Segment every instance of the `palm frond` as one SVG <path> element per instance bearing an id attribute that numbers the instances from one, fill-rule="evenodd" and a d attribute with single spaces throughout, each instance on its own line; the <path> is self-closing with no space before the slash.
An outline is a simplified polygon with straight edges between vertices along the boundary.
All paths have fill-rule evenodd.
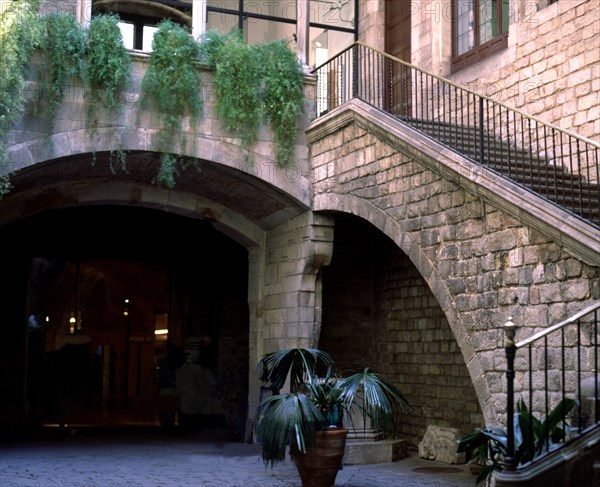
<path id="1" fill-rule="evenodd" d="M 370 419 L 372 427 L 383 432 L 384 436 L 389 438 L 395 436 L 398 418 L 407 410 L 409 404 L 399 388 L 395 384 L 368 368 L 366 368 L 361 372 L 340 380 L 337 387 L 342 391 L 340 398 L 346 410 L 350 410 L 354 404 L 359 407 L 364 417 Z"/>
<path id="2" fill-rule="evenodd" d="M 266 354 L 259 363 L 259 379 L 264 382 L 270 382 L 274 391 L 279 391 L 285 383 L 288 376 L 290 377 L 290 387 L 292 391 L 296 391 L 300 386 L 306 382 L 309 377 L 315 373 L 319 365 L 328 368 L 333 367 L 334 363 L 332 357 L 326 352 L 317 349 L 305 348 L 289 348 Z"/>
<path id="3" fill-rule="evenodd" d="M 275 463 L 285 459 L 285 450 L 288 445 L 306 453 L 306 447 L 314 444 L 316 431 L 320 429 L 325 420 L 318 409 L 306 395 L 298 393 L 287 393 L 270 397 L 261 404 L 258 412 L 259 418 L 255 428 L 255 432 L 258 442 L 262 444 L 262 455 L 263 461 L 271 466 Z"/>

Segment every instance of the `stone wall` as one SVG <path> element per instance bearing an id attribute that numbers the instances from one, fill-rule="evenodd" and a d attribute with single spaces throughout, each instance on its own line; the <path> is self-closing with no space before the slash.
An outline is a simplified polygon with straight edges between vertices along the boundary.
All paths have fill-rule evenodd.
<path id="1" fill-rule="evenodd" d="M 335 210 L 354 214 L 369 221 L 391 238 L 409 257 L 430 289 L 446 318 L 467 365 L 486 423 L 503 423 L 505 410 L 505 360 L 503 346 L 504 335 L 501 328 L 510 315 L 518 326 L 517 339 L 527 338 L 540 329 L 564 319 L 600 299 L 600 267 L 588 264 L 578 255 L 566 251 L 559 240 L 555 241 L 524 224 L 513 215 L 500 210 L 445 178 L 442 165 L 434 171 L 419 162 L 417 155 L 409 156 L 395 150 L 392 138 L 378 138 L 366 123 L 358 121 L 344 125 L 332 116 L 330 125 L 323 123 L 310 134 L 316 210 Z M 516 391 L 521 392 L 525 385 L 523 375 L 517 375 Z"/>
<path id="2" fill-rule="evenodd" d="M 410 412 L 402 419 L 402 433 L 409 438 L 414 446 L 421 440 L 428 425 L 455 427 L 465 435 L 483 424 L 483 418 L 464 359 L 444 314 L 424 279 L 405 254 L 399 251 L 391 241 L 385 253 L 378 260 L 379 272 L 374 273 L 382 277 L 376 281 L 375 294 L 377 298 L 376 333 L 374 346 L 379 368 L 400 384 L 411 404 Z"/>
<path id="3" fill-rule="evenodd" d="M 331 353 L 342 370 L 360 370 L 368 365 L 398 384 L 410 403 L 410 408 L 400 421 L 400 434 L 417 446 L 429 424 L 457 427 L 465 434 L 484 423 L 465 362 L 443 312 L 425 281 L 406 255 L 398 249 L 396 244 L 364 220 L 341 215 L 336 218 L 334 251 L 331 265 L 323 269 L 323 324 L 319 346 Z"/>
<path id="4" fill-rule="evenodd" d="M 597 39 L 600 28 L 600 10 L 595 0 L 562 0 L 539 10 L 530 7 L 519 10 L 517 20 L 509 27 L 509 49 L 448 77 L 452 80 L 521 110 L 530 115 L 537 116 L 548 122 L 600 142 L 600 44 Z"/>
<path id="5" fill-rule="evenodd" d="M 451 0 L 406 0 L 412 16 L 412 64 L 429 71 L 548 122 L 596 141 L 600 141 L 600 46 L 597 35 L 600 30 L 600 11 L 596 0 L 561 0 L 548 6 L 546 0 L 517 1 L 511 0 L 508 48 L 463 70 L 452 73 L 451 66 L 452 51 Z M 361 0 L 360 40 L 379 50 L 384 50 L 385 0 Z"/>

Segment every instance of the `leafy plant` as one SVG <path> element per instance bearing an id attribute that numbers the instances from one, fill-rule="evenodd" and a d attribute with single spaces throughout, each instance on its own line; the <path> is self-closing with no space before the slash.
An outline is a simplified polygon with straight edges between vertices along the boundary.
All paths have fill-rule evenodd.
<path id="1" fill-rule="evenodd" d="M 275 156 L 277 163 L 283 166 L 292 162 L 296 144 L 298 121 L 302 111 L 304 78 L 301 66 L 294 53 L 285 41 L 277 40 L 263 44 L 249 45 L 244 42 L 239 31 L 235 30 L 228 34 L 211 31 L 205 36 L 201 50 L 203 61 L 215 70 L 213 81 L 215 88 L 217 114 L 223 121 L 226 129 L 241 136 L 244 143 L 251 146 L 257 139 L 261 121 L 264 114 L 272 131 L 275 141 Z"/>
<path id="2" fill-rule="evenodd" d="M 209 57 L 215 68 L 213 80 L 216 99 L 216 114 L 222 119 L 226 129 L 239 135 L 245 144 L 250 145 L 257 140 L 261 119 L 261 67 L 258 61 L 257 47 L 244 43 L 240 31 L 234 31 L 230 34 L 223 37 L 213 36 L 213 50 Z"/>
<path id="3" fill-rule="evenodd" d="M 342 414 L 348 414 L 357 406 L 366 418 L 370 419 L 374 428 L 382 430 L 383 436 L 389 438 L 395 435 L 398 418 L 409 404 L 397 386 L 369 368 L 345 378 L 333 374 L 335 365 L 330 355 L 318 349 L 291 348 L 267 354 L 259 362 L 259 378 L 265 382 L 270 382 L 274 395 L 262 402 L 259 407 L 255 431 L 258 442 L 262 444 L 262 457 L 264 462 L 271 465 L 284 459 L 286 446 L 304 453 L 316 440 L 316 432 L 325 430 L 332 424 L 342 425 Z M 290 392 L 279 393 L 287 379 L 290 385 Z M 317 374 L 319 370 L 326 370 L 324 377 Z"/>
<path id="4" fill-rule="evenodd" d="M 25 102 L 25 83 L 27 71 L 32 53 L 42 43 L 42 24 L 37 13 L 39 0 L 30 1 L 16 0 L 0 11 L 0 44 L 2 48 L 2 53 L 0 57 L 0 199 L 10 192 L 12 186 L 10 181 L 7 155 L 3 139 L 14 123 L 21 116 Z"/>
<path id="5" fill-rule="evenodd" d="M 295 149 L 299 119 L 304 97 L 303 93 L 304 77 L 301 66 L 297 59 L 295 54 L 283 40 L 268 42 L 262 50 L 264 86 L 264 110 L 276 142 L 275 149 L 276 159 L 280 165 L 286 165 L 292 162 Z"/>
<path id="6" fill-rule="evenodd" d="M 530 412 L 522 399 L 517 402 L 517 410 L 513 421 L 515 448 L 514 459 L 517 465 L 522 465 L 530 462 L 544 453 L 550 451 L 566 438 L 566 432 L 562 425 L 573 408 L 577 405 L 577 401 L 570 398 L 565 398 L 550 412 L 545 420 L 538 419 Z M 479 429 L 459 440 L 457 452 L 466 454 L 467 463 L 474 463 L 481 466 L 481 470 L 476 478 L 476 484 L 485 481 L 489 483 L 493 472 L 502 470 L 504 459 L 508 453 L 506 432 L 499 428 L 488 427 Z"/>
<path id="7" fill-rule="evenodd" d="M 79 81 L 83 79 L 86 37 L 85 31 L 72 14 L 56 12 L 48 14 L 44 17 L 46 28 L 46 37 L 44 45 L 44 49 L 48 58 L 49 76 L 49 82 L 46 88 L 45 96 L 48 104 L 49 117 L 53 118 L 58 104 L 63 98 L 67 80 L 72 77 L 76 77 Z"/>
<path id="8" fill-rule="evenodd" d="M 131 68 L 131 58 L 123 43 L 121 31 L 118 25 L 119 20 L 118 16 L 102 14 L 93 16 L 89 25 L 86 49 L 86 80 L 96 99 L 100 100 L 105 107 L 111 108 L 117 106 L 120 100 L 120 94 L 129 77 Z"/>
<path id="9" fill-rule="evenodd" d="M 199 46 L 192 38 L 188 29 L 169 20 L 161 20 L 153 39 L 153 50 L 150 57 L 150 63 L 142 81 L 142 93 L 149 99 L 160 114 L 162 129 L 162 136 L 158 143 L 161 153 L 161 167 L 157 176 L 157 182 L 172 188 L 175 183 L 174 176 L 181 161 L 180 157 L 174 154 L 175 136 L 180 133 L 179 145 L 184 145 L 182 122 L 184 116 L 189 115 L 193 124 L 201 110 L 201 104 L 198 73 L 195 64 L 198 60 Z"/>

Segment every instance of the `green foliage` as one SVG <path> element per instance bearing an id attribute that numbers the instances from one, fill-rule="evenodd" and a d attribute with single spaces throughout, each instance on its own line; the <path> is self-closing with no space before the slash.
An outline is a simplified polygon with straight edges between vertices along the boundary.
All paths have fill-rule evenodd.
<path id="1" fill-rule="evenodd" d="M 175 136 L 184 133 L 181 124 L 184 116 L 189 115 L 193 124 L 201 110 L 200 87 L 198 72 L 196 66 L 199 54 L 199 46 L 192 38 L 188 30 L 169 20 L 162 20 L 153 39 L 153 50 L 150 57 L 150 64 L 142 81 L 142 92 L 160 113 L 162 129 L 162 136 L 158 143 L 161 153 L 161 166 L 156 181 L 170 188 L 174 187 L 175 182 L 174 178 L 180 158 L 173 154 L 176 145 Z M 178 142 L 182 146 L 185 142 L 183 137 Z"/>
<path id="2" fill-rule="evenodd" d="M 330 354 L 316 349 L 292 348 L 265 354 L 259 364 L 259 379 L 270 384 L 274 395 L 261 403 L 258 409 L 258 419 L 255 429 L 256 439 L 262 446 L 262 457 L 264 462 L 271 465 L 284 459 L 286 444 L 302 452 L 306 452 L 306 447 L 315 443 L 317 431 L 324 430 L 333 424 L 340 426 L 343 412 L 348 414 L 357 406 L 370 421 L 373 428 L 381 430 L 385 438 L 392 438 L 395 434 L 398 419 L 409 405 L 397 386 L 369 368 L 345 378 L 333 375 L 331 371 L 336 367 Z M 278 391 L 289 379 L 291 392 L 282 394 Z M 323 377 L 316 373 L 324 368 L 326 372 Z"/>
<path id="3" fill-rule="evenodd" d="M 514 459 L 517 465 L 522 465 L 530 462 L 541 455 L 552 450 L 558 444 L 564 441 L 566 437 L 566 431 L 562 426 L 573 408 L 577 405 L 577 401 L 570 398 L 565 398 L 559 402 L 544 420 L 537 419 L 528 409 L 524 401 L 519 399 L 513 422 L 515 447 Z M 503 462 L 508 453 L 507 446 L 507 434 L 503 429 L 489 427 L 478 429 L 459 440 L 457 452 L 465 453 L 467 462 L 479 464 L 482 468 L 476 479 L 476 484 L 485 481 L 489 483 L 493 472 L 502 470 Z"/>
<path id="4" fill-rule="evenodd" d="M 226 129 L 239 135 L 246 144 L 251 145 L 257 140 L 261 119 L 261 69 L 257 47 L 244 43 L 239 32 L 234 32 L 229 35 L 221 38 L 213 36 L 212 46 L 217 50 L 212 51 L 211 60 L 214 64 L 215 70 L 213 80 L 216 99 L 216 112 L 223 122 Z"/>
<path id="5" fill-rule="evenodd" d="M 153 40 L 153 50 L 150 56 L 150 63 L 142 82 L 142 92 L 149 97 L 154 105 L 159 111 L 167 116 L 167 128 L 180 128 L 179 119 L 187 114 L 197 118 L 201 109 L 201 101 L 199 95 L 199 79 L 196 64 L 199 53 L 199 46 L 190 36 L 189 30 L 169 20 L 164 20 L 159 23 L 158 28 Z"/>
<path id="6" fill-rule="evenodd" d="M 46 88 L 45 99 L 48 103 L 48 110 L 51 118 L 54 117 L 56 108 L 63 98 L 67 80 L 75 78 L 82 82 L 84 70 L 86 39 L 86 34 L 84 29 L 77 21 L 73 15 L 64 13 L 50 13 L 44 17 L 46 29 L 46 36 L 44 46 L 46 53 L 49 70 L 49 82 Z"/>
<path id="7" fill-rule="evenodd" d="M 6 149 L 2 140 L 15 122 L 21 115 L 23 110 L 25 101 L 24 90 L 27 71 L 32 53 L 35 49 L 39 47 L 42 40 L 42 25 L 37 14 L 38 0 L 31 1 L 17 0 L 9 4 L 7 8 L 0 12 L 0 44 L 1 48 L 0 63 L 0 199 L 10 192 L 11 187 Z"/>
<path id="8" fill-rule="evenodd" d="M 275 151 L 276 159 L 280 165 L 286 165 L 292 162 L 295 149 L 299 119 L 304 97 L 303 93 L 304 77 L 301 67 L 294 52 L 290 49 L 284 41 L 273 41 L 266 44 L 262 50 L 264 86 L 264 110 L 276 142 Z"/>
<path id="9" fill-rule="evenodd" d="M 94 94 L 94 99 L 99 99 L 104 106 L 110 108 L 117 106 L 120 100 L 120 95 L 129 77 L 131 68 L 131 58 L 123 43 L 121 31 L 118 25 L 119 19 L 116 15 L 97 15 L 92 17 L 88 32 L 86 51 L 86 76 L 87 84 Z"/>
<path id="10" fill-rule="evenodd" d="M 235 30 L 228 34 L 221 34 L 212 30 L 206 35 L 201 51 L 203 61 L 215 70 L 213 81 L 215 89 L 217 114 L 223 121 L 226 129 L 241 136 L 244 143 L 250 145 L 256 141 L 262 117 L 266 117 L 275 139 L 275 156 L 278 163 L 283 166 L 292 162 L 297 136 L 298 121 L 302 111 L 304 79 L 301 67 L 294 53 L 283 40 L 272 41 L 265 44 L 249 45 L 243 42 L 240 32 Z"/>
<path id="11" fill-rule="evenodd" d="M 284 460 L 286 448 L 288 444 L 302 452 L 306 452 L 306 448 L 315 443 L 315 431 L 326 421 L 318 408 L 309 397 L 303 394 L 295 392 L 275 395 L 265 400 L 259 408 L 263 419 L 259 424 L 257 431 L 257 440 L 262 446 L 262 457 L 265 463 L 271 466 Z"/>

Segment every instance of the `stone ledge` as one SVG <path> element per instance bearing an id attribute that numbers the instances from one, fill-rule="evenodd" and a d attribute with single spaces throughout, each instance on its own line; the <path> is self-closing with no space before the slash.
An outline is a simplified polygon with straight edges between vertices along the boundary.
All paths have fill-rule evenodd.
<path id="1" fill-rule="evenodd" d="M 348 440 L 345 447 L 345 451 L 343 461 L 343 465 L 356 465 L 373 464 L 393 462 L 407 456 L 408 444 L 408 440 L 404 439 L 397 439 L 395 440 L 384 440 L 376 441 Z"/>

